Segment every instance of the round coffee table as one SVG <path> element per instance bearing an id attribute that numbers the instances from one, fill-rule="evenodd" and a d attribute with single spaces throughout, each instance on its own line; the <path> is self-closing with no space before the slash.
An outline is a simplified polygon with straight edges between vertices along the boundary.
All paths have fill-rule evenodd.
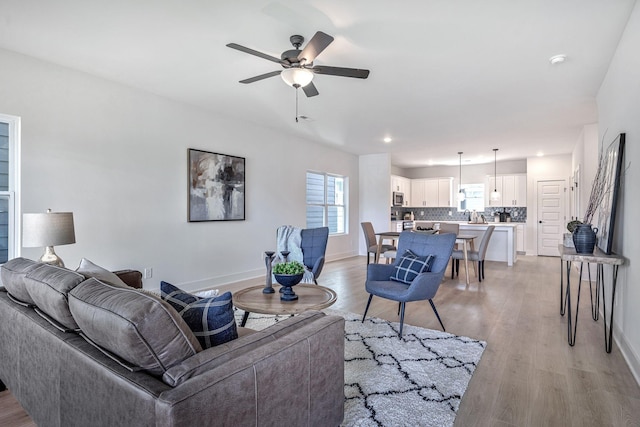
<path id="1" fill-rule="evenodd" d="M 240 326 L 244 327 L 248 318 L 250 312 L 256 313 L 277 315 L 278 314 L 297 314 L 307 310 L 319 310 L 330 306 L 336 301 L 337 297 L 336 293 L 331 289 L 321 286 L 313 284 L 299 284 L 293 287 L 294 290 L 299 299 L 294 301 L 280 301 L 279 285 L 274 284 L 275 293 L 269 294 L 262 293 L 264 286 L 260 285 L 246 288 L 234 293 L 233 300 L 236 307 L 245 311 Z"/>

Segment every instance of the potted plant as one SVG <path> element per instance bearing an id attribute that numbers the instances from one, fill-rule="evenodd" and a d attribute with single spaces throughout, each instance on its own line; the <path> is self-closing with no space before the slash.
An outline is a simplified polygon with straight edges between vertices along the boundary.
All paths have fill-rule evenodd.
<path id="1" fill-rule="evenodd" d="M 305 268 L 303 264 L 297 261 L 290 261 L 288 262 L 278 263 L 273 266 L 273 273 L 276 280 L 283 288 L 281 295 L 281 300 L 286 301 L 293 301 L 298 299 L 298 297 L 290 287 L 297 285 L 302 279 L 304 274 Z"/>

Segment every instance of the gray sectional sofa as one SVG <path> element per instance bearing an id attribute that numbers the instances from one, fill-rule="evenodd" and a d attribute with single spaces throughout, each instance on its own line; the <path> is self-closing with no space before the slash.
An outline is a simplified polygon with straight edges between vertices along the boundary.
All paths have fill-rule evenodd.
<path id="1" fill-rule="evenodd" d="M 316 312 L 307 312 L 257 332 L 251 331 L 228 343 L 203 350 L 176 310 L 155 296 L 105 278 L 42 264 L 19 257 L 0 267 L 3 286 L 0 290 L 0 378 L 39 426 L 336 426 L 342 422 L 344 406 L 344 318 Z"/>

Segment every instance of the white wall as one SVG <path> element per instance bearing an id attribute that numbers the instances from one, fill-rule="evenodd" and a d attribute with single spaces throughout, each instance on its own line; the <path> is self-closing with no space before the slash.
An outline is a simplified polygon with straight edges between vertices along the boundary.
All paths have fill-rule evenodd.
<path id="1" fill-rule="evenodd" d="M 275 230 L 282 223 L 305 227 L 305 174 L 308 169 L 324 171 L 349 176 L 350 234 L 330 238 L 327 254 L 329 259 L 355 255 L 358 249 L 359 221 L 358 198 L 358 157 L 242 121 L 237 121 L 65 68 L 6 51 L 0 50 L 0 112 L 22 117 L 22 212 L 74 211 L 77 244 L 55 248 L 69 267 L 75 267 L 83 256 L 110 269 L 153 267 L 153 278 L 145 281 L 145 288 L 159 287 L 159 280 L 169 281 L 191 290 L 212 286 L 262 274 L 264 267 L 261 251 L 275 248 Z M 246 157 L 246 221 L 187 223 L 187 151 L 188 147 Z M 24 248 L 23 255 L 32 258 L 40 257 L 41 249 Z"/>
<path id="2" fill-rule="evenodd" d="M 640 289 L 640 267 L 636 261 L 640 258 L 640 242 L 636 228 L 638 212 L 640 212 L 640 196 L 638 188 L 640 159 L 640 86 L 637 79 L 640 74 L 640 56 L 637 51 L 640 44 L 640 2 L 636 4 L 597 97 L 600 129 L 600 139 L 607 146 L 619 133 L 626 132 L 626 144 L 624 157 L 626 168 L 622 184 L 618 216 L 616 217 L 613 251 L 626 257 L 627 263 L 619 269 L 614 324 L 614 335 L 638 382 L 640 382 Z M 610 269 L 606 268 L 605 273 L 608 292 L 610 289 Z"/>
<path id="3" fill-rule="evenodd" d="M 360 222 L 371 222 L 376 232 L 381 231 L 388 231 L 390 227 L 390 198 L 391 184 L 390 179 L 391 171 L 390 154 L 373 154 L 371 155 L 362 155 L 359 159 L 359 171 L 360 183 L 359 192 Z M 364 237 L 364 233 L 360 230 L 360 238 L 359 251 L 360 255 L 367 255 L 366 246 Z"/>

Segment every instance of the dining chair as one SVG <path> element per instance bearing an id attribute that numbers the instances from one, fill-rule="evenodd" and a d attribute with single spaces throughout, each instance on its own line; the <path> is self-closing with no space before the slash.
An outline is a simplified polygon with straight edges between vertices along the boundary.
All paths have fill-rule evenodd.
<path id="1" fill-rule="evenodd" d="M 439 230 L 439 234 L 450 233 L 459 234 L 459 224 L 455 223 L 440 223 Z"/>
<path id="2" fill-rule="evenodd" d="M 367 264 L 370 264 L 370 256 L 373 252 L 374 257 L 374 261 L 378 250 L 378 244 L 373 226 L 371 222 L 362 222 L 361 225 L 364 233 L 367 250 Z M 395 246 L 387 244 L 383 244 L 381 248 L 380 254 L 382 255 L 385 251 L 396 250 Z"/>
<path id="3" fill-rule="evenodd" d="M 478 250 L 468 250 L 467 252 L 468 260 L 479 263 L 478 264 L 477 272 L 480 283 L 484 277 L 484 262 L 488 244 L 494 230 L 494 226 L 488 226 L 482 238 Z M 452 261 L 452 265 L 451 278 L 454 279 L 454 262 L 455 264 L 455 272 L 457 276 L 459 272 L 459 266 L 460 260 L 464 260 L 464 254 L 462 250 L 454 250 L 451 255 Z"/>
<path id="4" fill-rule="evenodd" d="M 405 231 L 400 234 L 398 242 L 398 256 L 393 264 L 368 264 L 365 288 L 369 295 L 362 321 L 364 321 L 374 295 L 383 298 L 399 302 L 400 325 L 399 336 L 401 339 L 406 302 L 428 300 L 443 330 L 446 330 L 432 300 L 435 296 L 445 273 L 455 240 L 456 235 L 449 233 L 441 234 L 428 234 Z"/>

